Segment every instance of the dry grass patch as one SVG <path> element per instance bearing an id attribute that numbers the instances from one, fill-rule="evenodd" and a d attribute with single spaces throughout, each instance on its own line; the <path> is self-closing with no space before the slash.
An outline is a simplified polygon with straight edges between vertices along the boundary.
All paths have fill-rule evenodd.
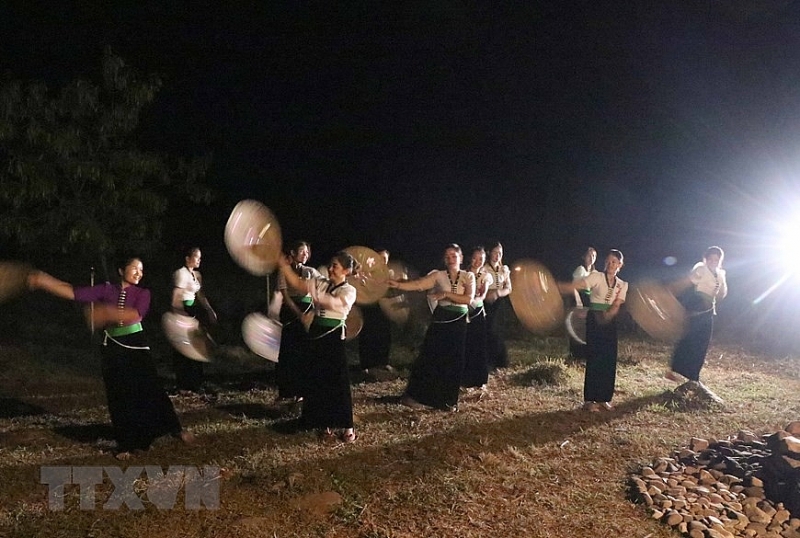
<path id="1" fill-rule="evenodd" d="M 563 359 L 558 359 L 546 358 L 540 362 L 533 364 L 528 370 L 516 375 L 514 380 L 519 384 L 525 386 L 561 386 L 566 385 L 569 381 L 570 377 Z"/>
<path id="2" fill-rule="evenodd" d="M 496 372 L 490 380 L 488 394 L 480 399 L 464 396 L 456 413 L 408 410 L 397 403 L 405 381 L 367 382 L 354 373 L 354 400 L 359 441 L 353 445 L 324 445 L 313 434 L 279 435 L 270 426 L 291 415 L 287 409 L 274 406 L 275 390 L 262 382 L 253 390 L 240 390 L 248 382 L 242 372 L 250 358 L 231 349 L 231 383 L 225 383 L 225 364 L 214 365 L 222 387 L 216 403 L 181 397 L 174 400 L 185 424 L 199 436 L 197 446 L 187 447 L 165 438 L 127 465 L 214 465 L 222 468 L 219 510 L 158 509 L 143 496 L 144 511 L 103 511 L 100 505 L 113 490 L 108 483 L 97 489 L 97 510 L 79 510 L 75 488 L 70 489 L 65 511 L 55 512 L 47 508 L 47 488 L 37 481 L 41 465 L 118 465 L 103 449 L 109 446 L 102 433 L 107 418 L 102 398 L 97 399 L 98 374 L 80 374 L 80 369 L 63 369 L 22 350 L 0 348 L 0 363 L 5 367 L 0 390 L 20 406 L 0 419 L 0 534 L 11 536 L 82 536 L 337 537 L 502 536 L 563 537 L 677 536 L 672 530 L 648 518 L 644 509 L 628 500 L 627 475 L 657 456 L 666 456 L 693 436 L 722 438 L 743 428 L 759 433 L 772 432 L 800 416 L 798 358 L 757 356 L 736 348 L 713 346 L 702 380 L 727 402 L 724 406 L 675 405 L 673 385 L 662 377 L 670 349 L 638 339 L 621 341 L 615 412 L 591 414 L 579 411 L 583 378 L 583 364 L 565 359 L 566 345 L 562 338 L 526 338 L 509 343 L 512 367 Z M 404 373 L 415 355 L 413 347 L 395 346 L 392 361 Z M 319 499 L 335 499 L 324 512 L 308 507 Z M 24 391 L 15 381 L 25 378 Z"/>

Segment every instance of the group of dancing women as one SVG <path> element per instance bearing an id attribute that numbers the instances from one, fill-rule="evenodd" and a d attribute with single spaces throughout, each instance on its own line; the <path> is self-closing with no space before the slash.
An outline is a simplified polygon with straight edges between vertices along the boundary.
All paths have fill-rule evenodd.
<path id="1" fill-rule="evenodd" d="M 499 242 L 490 247 L 488 264 L 486 251 L 482 246 L 471 249 L 468 269 L 462 271 L 463 251 L 457 244 L 446 245 L 443 255 L 444 269 L 435 270 L 416 280 L 389 280 L 389 286 L 400 290 L 426 292 L 432 309 L 432 316 L 417 358 L 412 366 L 407 386 L 401 398 L 401 404 L 414 408 L 425 406 L 453 411 L 457 410 L 458 397 L 462 388 L 485 391 L 490 371 L 494 368 L 508 366 L 508 360 L 505 346 L 496 331 L 497 302 L 511 293 L 510 269 L 502 263 L 503 247 Z"/>
<path id="2" fill-rule="evenodd" d="M 351 443 L 357 439 L 353 418 L 353 404 L 345 342 L 346 322 L 358 294 L 347 278 L 360 269 L 349 252 L 339 251 L 328 261 L 326 275 L 307 265 L 311 252 L 309 243 L 299 241 L 278 259 L 278 288 L 281 299 L 280 316 L 282 335 L 276 374 L 278 398 L 302 406 L 299 418 L 275 425 L 280 432 L 315 430 L 321 439 Z M 508 366 L 508 355 L 498 324 L 501 303 L 512 291 L 511 272 L 503 262 L 503 247 L 500 243 L 471 249 L 466 270 L 462 248 L 452 242 L 443 249 L 443 269 L 437 269 L 420 278 L 409 280 L 390 278 L 386 283 L 390 290 L 426 292 L 432 311 L 431 319 L 399 402 L 408 407 L 456 411 L 461 391 L 484 393 L 491 370 Z M 145 450 L 159 437 L 170 434 L 190 444 L 195 436 L 182 428 L 171 400 L 162 386 L 141 323 L 150 308 L 150 291 L 138 285 L 145 272 L 140 257 L 130 257 L 118 264 L 119 283 L 77 287 L 38 270 L 28 276 L 28 287 L 45 291 L 60 298 L 93 304 L 94 326 L 102 327 L 101 370 L 119 459 L 127 459 L 136 451 Z M 586 345 L 580 352 L 586 361 L 582 409 L 592 412 L 612 409 L 617 363 L 617 317 L 626 298 L 629 284 L 617 277 L 625 262 L 622 252 L 611 248 L 605 257 L 603 271 L 595 270 L 596 250 L 589 248 L 571 281 L 557 283 L 560 293 L 575 296 L 576 304 L 586 309 Z M 728 294 L 721 247 L 709 247 L 689 275 L 672 286 L 683 298 L 689 312 L 689 328 L 675 347 L 666 378 L 698 382 L 713 330 L 717 302 Z M 196 246 L 184 252 L 184 266 L 173 274 L 172 310 L 202 319 L 202 326 L 213 327 L 217 317 L 203 292 L 199 270 L 201 251 Z M 203 383 L 201 363 L 176 356 L 174 364 L 178 388 L 197 392 Z"/>
<path id="3" fill-rule="evenodd" d="M 559 283 L 562 293 L 574 293 L 576 306 L 586 310 L 586 343 L 582 346 L 571 343 L 570 351 L 573 356 L 586 359 L 582 409 L 591 412 L 613 409 L 612 399 L 614 394 L 618 348 L 617 321 L 619 311 L 627 296 L 628 284 L 617 277 L 624 264 L 623 252 L 612 248 L 606 256 L 602 273 L 594 268 L 598 252 L 590 246 L 584 254 L 581 265 L 574 270 L 572 284 Z M 705 360 L 712 335 L 717 302 L 725 298 L 728 291 L 725 270 L 721 268 L 725 253 L 719 246 L 710 246 L 704 253 L 702 261 L 696 263 L 688 276 L 668 286 L 680 299 L 688 314 L 688 328 L 675 346 L 665 378 L 677 382 L 687 381 L 697 383 Z"/>
<path id="4" fill-rule="evenodd" d="M 357 439 L 353 426 L 349 375 L 344 343 L 347 316 L 356 300 L 356 289 L 347 282 L 347 276 L 358 270 L 352 257 L 345 252 L 338 253 L 327 267 L 327 278 L 307 264 L 311 246 L 303 241 L 294 244 L 280 266 L 278 285 L 283 303 L 279 312 L 283 330 L 277 371 L 278 398 L 302 404 L 301 418 L 290 423 L 277 425 L 279 430 L 316 429 L 323 438 L 335 437 L 347 443 Z M 461 388 L 485 389 L 492 367 L 507 365 L 507 355 L 501 339 L 497 338 L 497 356 L 490 353 L 489 342 L 492 335 L 486 305 L 507 296 L 511 290 L 510 270 L 502 262 L 502 244 L 493 245 L 488 264 L 485 249 L 479 246 L 472 250 L 469 269 L 462 270 L 463 253 L 459 245 L 451 244 L 445 248 L 443 259 L 445 267 L 416 280 L 389 279 L 386 283 L 390 289 L 427 292 L 432 306 L 432 317 L 418 356 L 412 367 L 407 387 L 400 400 L 403 405 L 455 410 Z M 384 343 L 378 356 L 388 363 L 388 344 Z M 360 356 L 361 367 L 375 365 L 374 359 Z M 359 345 L 360 353 L 375 350 L 375 344 Z M 365 316 L 365 331 L 372 331 L 371 318 Z"/>

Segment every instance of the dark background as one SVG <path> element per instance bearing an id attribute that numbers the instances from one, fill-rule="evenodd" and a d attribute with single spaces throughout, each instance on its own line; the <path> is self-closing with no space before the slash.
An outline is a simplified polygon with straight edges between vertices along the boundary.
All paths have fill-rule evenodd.
<path id="1" fill-rule="evenodd" d="M 45 80 L 54 88 L 78 76 L 98 80 L 102 51 L 106 44 L 140 72 L 158 74 L 165 82 L 156 104 L 142 120 L 142 146 L 188 156 L 213 155 L 207 182 L 221 193 L 211 209 L 170 215 L 166 247 L 199 242 L 205 253 L 204 271 L 225 278 L 250 279 L 230 262 L 222 242 L 223 226 L 235 202 L 246 197 L 262 201 L 277 214 L 287 242 L 302 237 L 314 245 L 312 264 L 319 265 L 335 250 L 356 243 L 385 249 L 423 271 L 439 266 L 443 245 L 455 241 L 465 247 L 500 239 L 506 246 L 506 262 L 525 257 L 538 258 L 566 279 L 589 243 L 602 251 L 619 247 L 626 255 L 625 279 L 676 277 L 685 273 L 711 243 L 724 247 L 732 294 L 722 313 L 732 327 L 788 326 L 798 298 L 791 281 L 756 306 L 751 302 L 794 267 L 778 238 L 795 212 L 800 100 L 800 3 L 782 0 L 714 2 L 702 1 L 668 2 L 383 3 L 259 2 L 258 8 L 202 3 L 6 3 L 0 9 L 2 71 L 15 78 Z"/>

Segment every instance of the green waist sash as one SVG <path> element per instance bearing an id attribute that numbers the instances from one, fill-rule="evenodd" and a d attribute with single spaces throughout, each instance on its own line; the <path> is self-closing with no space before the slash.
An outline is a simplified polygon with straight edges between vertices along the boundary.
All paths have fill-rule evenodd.
<path id="1" fill-rule="evenodd" d="M 601 303 L 591 303 L 589 308 L 592 310 L 597 311 L 606 311 L 610 309 L 612 305 L 611 304 Z"/>
<path id="2" fill-rule="evenodd" d="M 315 316 L 313 322 L 315 324 L 325 327 L 333 328 L 344 325 L 344 320 L 340 319 L 332 318 L 327 318 L 319 316 Z"/>
<path id="3" fill-rule="evenodd" d="M 141 322 L 132 325 L 124 326 L 117 326 L 106 328 L 105 331 L 109 336 L 116 337 L 127 335 L 142 331 L 143 329 Z"/>

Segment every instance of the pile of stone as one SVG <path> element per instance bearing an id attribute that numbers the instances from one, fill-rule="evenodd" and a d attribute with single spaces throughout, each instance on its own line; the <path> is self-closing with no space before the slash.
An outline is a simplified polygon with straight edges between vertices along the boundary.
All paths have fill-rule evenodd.
<path id="1" fill-rule="evenodd" d="M 651 516 L 693 538 L 763 537 L 768 538 L 800 538 L 800 421 L 788 424 L 785 429 L 770 435 L 759 436 L 743 430 L 734 437 L 722 440 L 691 439 L 687 447 L 677 450 L 672 457 L 657 458 L 652 465 L 644 467 L 630 479 L 633 499 L 646 505 Z"/>

